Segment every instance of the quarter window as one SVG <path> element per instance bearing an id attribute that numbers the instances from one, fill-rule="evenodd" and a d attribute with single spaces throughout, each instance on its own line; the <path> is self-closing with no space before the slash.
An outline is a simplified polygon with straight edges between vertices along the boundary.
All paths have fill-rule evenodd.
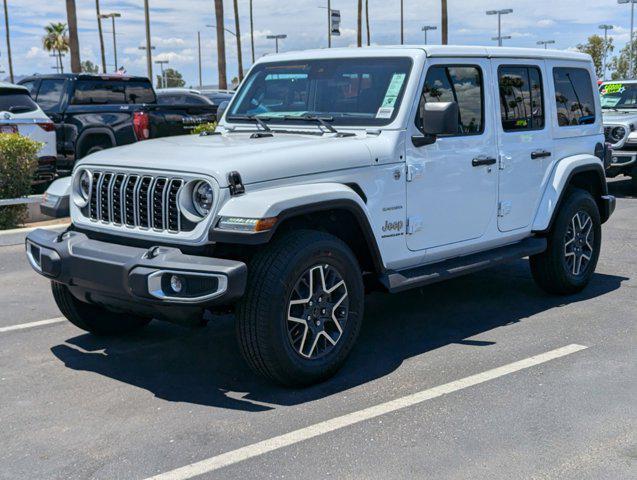
<path id="1" fill-rule="evenodd" d="M 502 66 L 499 70 L 499 85 L 501 117 L 503 130 L 508 132 L 543 129 L 545 124 L 542 81 L 540 69 L 536 67 L 518 66 Z"/>
<path id="2" fill-rule="evenodd" d="M 464 135 L 479 134 L 483 132 L 484 128 L 483 114 L 484 108 L 483 84 L 481 70 L 475 66 L 449 66 L 441 65 L 430 67 L 427 73 L 420 103 L 420 109 L 427 102 L 456 102 L 459 107 L 459 129 L 457 135 Z M 417 115 L 416 125 L 419 130 L 423 132 L 423 127 L 420 123 L 421 115 Z"/>
<path id="3" fill-rule="evenodd" d="M 60 102 L 64 88 L 65 80 L 55 79 L 53 80 L 42 80 L 37 97 L 37 102 L 44 111 L 51 110 L 58 106 Z"/>
<path id="4" fill-rule="evenodd" d="M 555 86 L 558 124 L 562 127 L 590 124 L 595 123 L 595 106 L 592 83 L 590 75 L 587 70 L 578 68 L 555 68 L 553 72 Z"/>

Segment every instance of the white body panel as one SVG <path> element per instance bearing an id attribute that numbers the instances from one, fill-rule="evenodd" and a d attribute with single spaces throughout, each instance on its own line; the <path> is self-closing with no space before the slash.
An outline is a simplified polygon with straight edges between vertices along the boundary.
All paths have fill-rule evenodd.
<path id="1" fill-rule="evenodd" d="M 162 238 L 174 244 L 204 244 L 208 238 L 207 233 L 221 215 L 260 218 L 275 216 L 285 209 L 328 200 L 342 199 L 355 202 L 364 211 L 380 251 L 382 264 L 389 269 L 401 269 L 509 244 L 527 237 L 547 223 L 569 172 L 578 165 L 601 163 L 592 154 L 596 143 L 603 142 L 600 107 L 598 102 L 595 124 L 569 128 L 557 127 L 554 90 L 551 69 L 553 65 L 574 66 L 592 71 L 591 58 L 581 54 L 527 49 L 434 46 L 430 47 L 393 47 L 358 49 L 335 49 L 267 56 L 257 62 L 319 58 L 410 57 L 413 64 L 400 109 L 392 122 L 382 127 L 338 127 L 339 131 L 356 134 L 350 137 L 340 137 L 332 133 L 318 134 L 319 129 L 313 124 L 286 127 L 287 133 L 274 133 L 272 137 L 250 138 L 256 127 L 254 123 L 229 124 L 222 117 L 218 135 L 175 137 L 148 141 L 96 153 L 79 162 L 79 166 L 94 167 L 115 171 L 160 172 L 214 179 L 216 200 L 213 213 L 192 232 Z M 481 135 L 437 139 L 434 144 L 418 148 L 412 145 L 411 136 L 417 134 L 414 119 L 427 68 L 437 63 L 480 65 L 483 72 L 485 91 L 485 130 Z M 499 62 L 510 65 L 517 63 L 539 65 L 542 69 L 545 104 L 545 128 L 540 131 L 504 135 L 500 123 L 497 71 Z M 156 240 L 162 233 L 101 225 L 86 219 L 72 202 L 72 221 L 87 228 L 115 232 L 120 235 Z M 474 167 L 471 159 L 484 156 L 497 158 L 503 154 L 512 158 L 501 172 L 498 165 Z M 228 172 L 239 171 L 245 188 L 245 194 L 234 197 L 229 194 Z M 512 203 L 511 215 L 498 221 L 498 198 Z M 550 150 L 551 157 L 532 161 L 529 153 L 539 149 Z M 407 166 L 417 167 L 418 178 L 406 182 Z M 419 221 L 422 228 L 408 235 L 407 222 Z M 355 185 L 364 193 L 362 197 L 350 185 Z"/>

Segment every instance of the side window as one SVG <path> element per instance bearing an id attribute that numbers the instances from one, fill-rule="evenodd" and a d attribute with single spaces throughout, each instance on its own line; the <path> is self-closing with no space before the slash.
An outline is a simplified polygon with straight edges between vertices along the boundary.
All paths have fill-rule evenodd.
<path id="1" fill-rule="evenodd" d="M 423 108 L 426 102 L 457 102 L 459 107 L 459 129 L 457 135 L 466 135 L 479 134 L 484 131 L 484 101 L 482 72 L 477 66 L 452 66 L 440 65 L 429 68 L 421 97 L 420 108 Z M 418 130 L 423 131 L 419 115 L 415 122 Z"/>
<path id="2" fill-rule="evenodd" d="M 32 98 L 35 98 L 36 90 L 36 82 L 34 81 L 25 81 L 27 82 L 22 82 L 21 85 L 25 87 L 29 90 L 29 94 L 30 94 Z"/>
<path id="3" fill-rule="evenodd" d="M 540 68 L 529 66 L 500 66 L 499 71 L 499 87 L 502 128 L 506 132 L 543 129 L 545 124 L 543 92 Z"/>
<path id="4" fill-rule="evenodd" d="M 555 86 L 558 121 L 559 126 L 563 127 L 590 124 L 595 123 L 595 105 L 591 77 L 587 70 L 579 68 L 555 68 L 553 72 Z"/>
<path id="5" fill-rule="evenodd" d="M 42 80 L 37 97 L 37 102 L 43 110 L 51 110 L 58 106 L 61 100 L 65 82 L 66 81 L 59 79 L 53 80 Z"/>

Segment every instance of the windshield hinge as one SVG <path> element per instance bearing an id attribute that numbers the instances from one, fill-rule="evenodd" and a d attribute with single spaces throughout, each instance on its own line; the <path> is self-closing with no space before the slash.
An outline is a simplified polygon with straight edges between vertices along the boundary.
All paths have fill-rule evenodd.
<path id="1" fill-rule="evenodd" d="M 406 181 L 411 182 L 418 179 L 422 177 L 424 172 L 424 166 L 422 165 L 408 164 L 406 167 Z"/>

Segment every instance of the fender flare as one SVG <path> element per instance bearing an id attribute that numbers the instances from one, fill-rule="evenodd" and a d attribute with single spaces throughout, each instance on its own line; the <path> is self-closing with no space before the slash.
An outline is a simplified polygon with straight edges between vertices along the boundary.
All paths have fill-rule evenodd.
<path id="1" fill-rule="evenodd" d="M 361 230 L 372 257 L 375 269 L 380 273 L 385 270 L 377 240 L 374 234 L 364 200 L 360 195 L 347 185 L 335 183 L 322 183 L 289 186 L 251 192 L 231 198 L 219 211 L 209 234 L 209 240 L 216 243 L 252 245 L 262 245 L 269 242 L 283 223 L 292 218 L 319 212 L 334 210 L 344 210 L 352 214 Z M 219 218 L 233 216 L 248 218 L 264 218 L 277 217 L 278 221 L 272 229 L 261 232 L 238 232 L 220 229 L 216 226 Z"/>
<path id="2" fill-rule="evenodd" d="M 90 126 L 85 128 L 79 136 L 76 142 L 76 156 L 78 155 L 86 139 L 93 135 L 104 135 L 108 136 L 111 142 L 112 147 L 118 146 L 114 134 L 110 128 L 101 126 L 97 126 L 93 127 Z"/>
<path id="3" fill-rule="evenodd" d="M 550 231 L 558 213 L 568 187 L 574 177 L 578 174 L 591 171 L 597 173 L 599 180 L 600 190 L 602 197 L 607 196 L 608 192 L 604 168 L 600 160 L 596 156 L 585 154 L 565 158 L 556 163 L 554 167 L 537 209 L 532 228 L 533 232 L 538 233 L 545 233 Z M 603 222 L 607 220 L 601 208 L 600 212 Z M 596 201 L 599 205 L 602 199 L 596 197 Z"/>

